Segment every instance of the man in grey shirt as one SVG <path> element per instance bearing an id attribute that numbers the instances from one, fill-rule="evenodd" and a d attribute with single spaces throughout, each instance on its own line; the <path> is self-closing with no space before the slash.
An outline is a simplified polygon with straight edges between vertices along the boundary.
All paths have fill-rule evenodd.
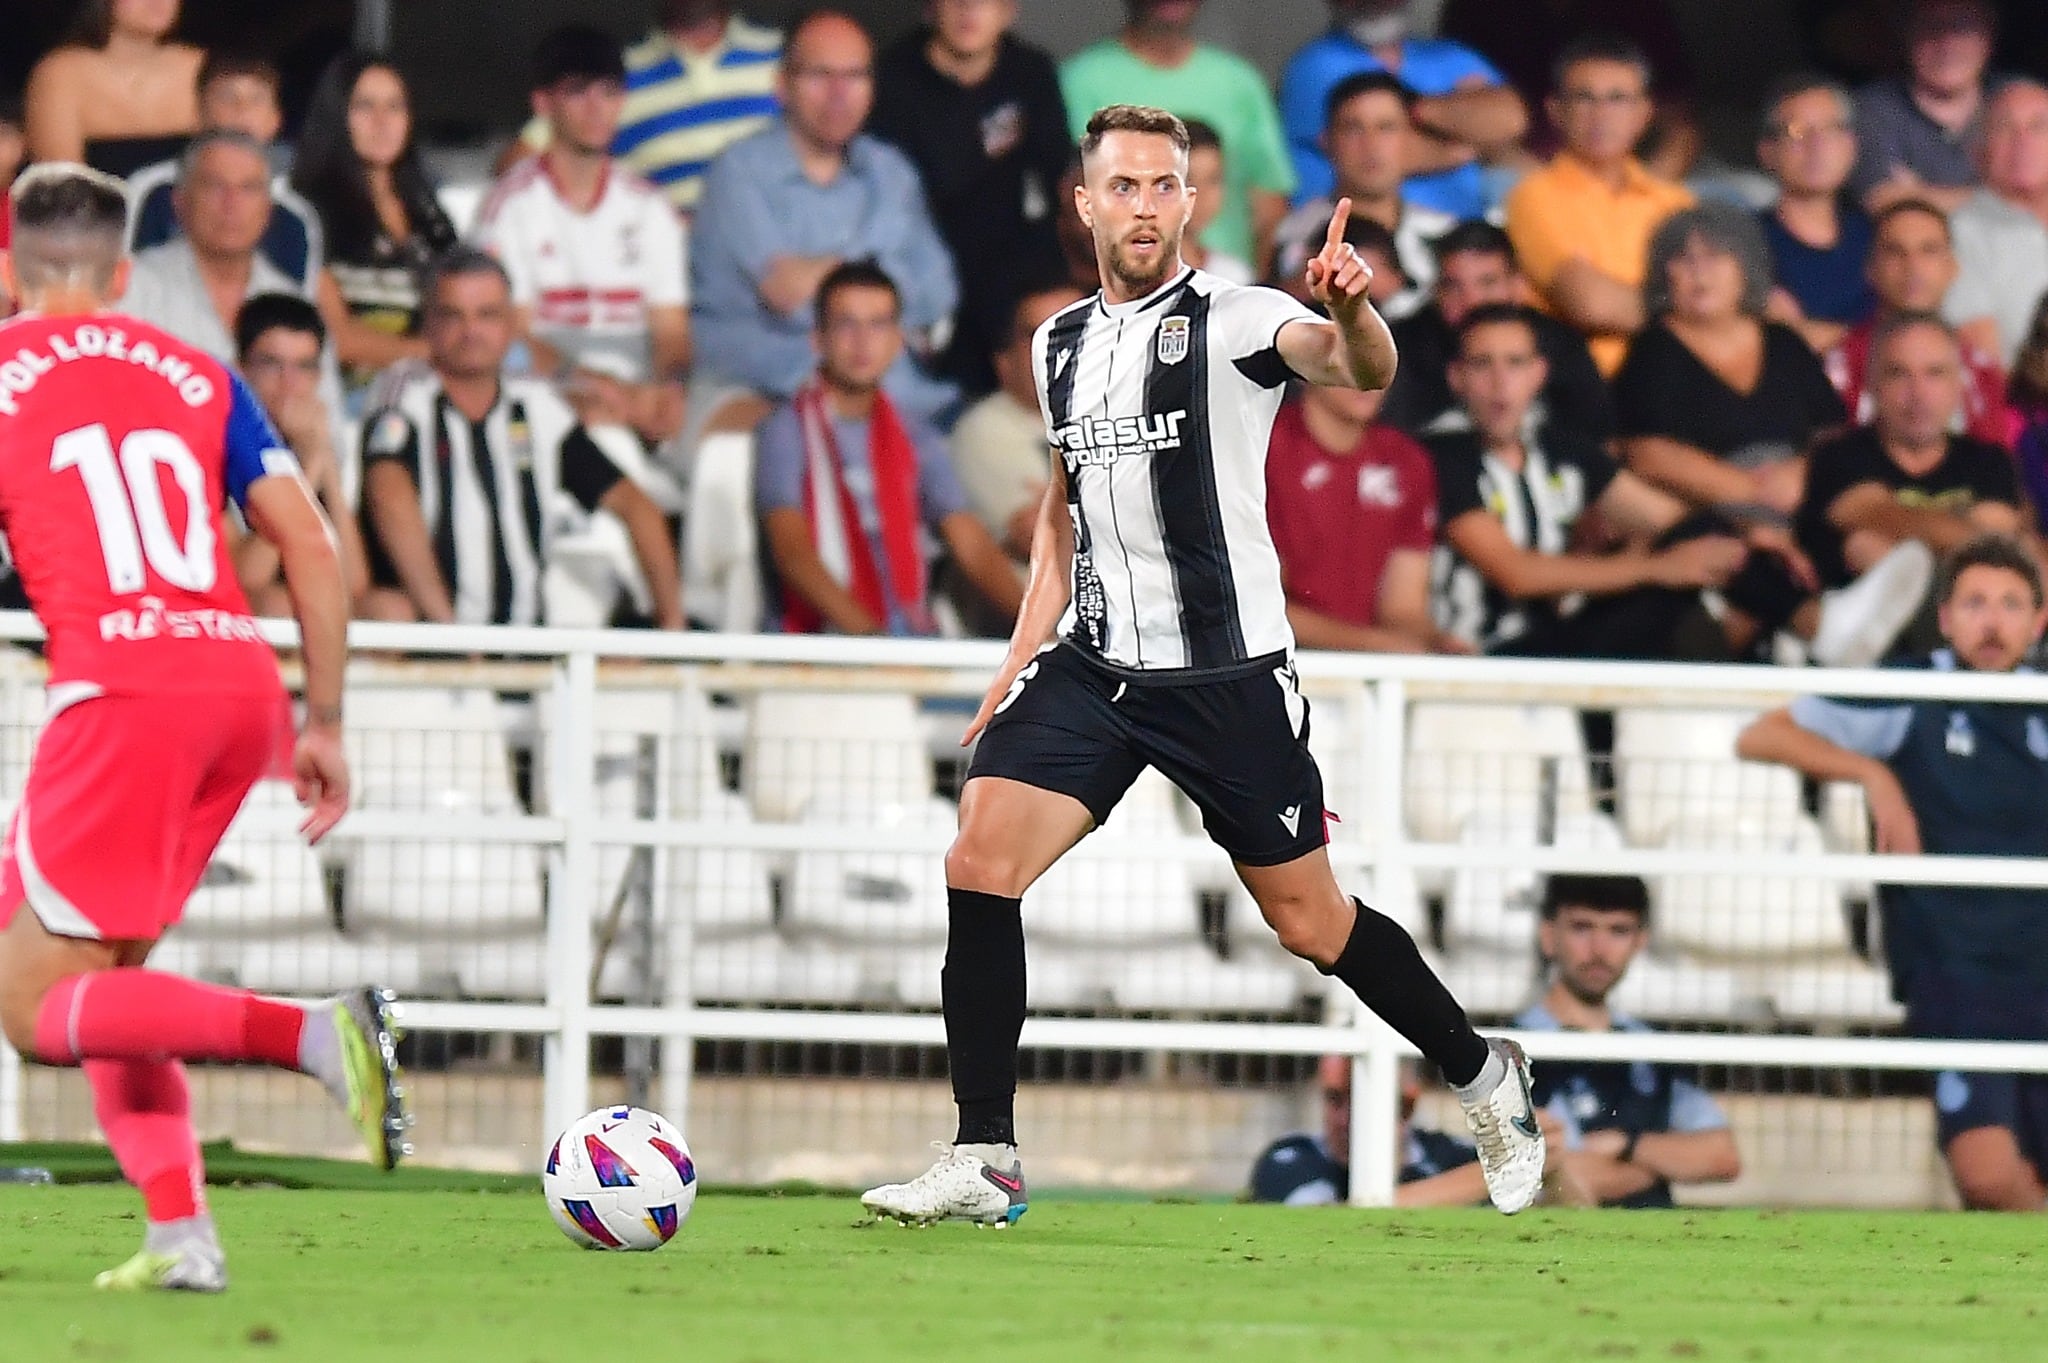
<path id="1" fill-rule="evenodd" d="M 2048 86 L 2027 77 L 2007 83 L 1987 106 L 1982 159 L 1984 182 L 1952 215 L 1951 226 L 1959 272 L 1943 303 L 1943 317 L 1960 328 L 1988 317 L 1996 328 L 1996 353 L 2001 364 L 2009 371 L 2030 329 L 2037 303 L 2048 289 Z"/>
<path id="2" fill-rule="evenodd" d="M 859 132 L 873 104 L 873 51 L 865 32 L 843 15 L 825 11 L 807 20 L 789 36 L 780 83 L 785 116 L 723 152 L 708 173 L 694 228 L 691 262 L 692 317 L 702 369 L 777 400 L 792 395 L 811 375 L 813 306 L 822 279 L 843 261 L 871 260 L 887 272 L 901 292 L 903 325 L 912 350 L 928 355 L 944 343 L 959 298 L 953 262 L 929 214 L 916 170 L 899 151 Z M 906 351 L 891 370 L 885 388 L 904 410 L 931 420 L 958 400 L 953 385 L 931 377 Z"/>
<path id="3" fill-rule="evenodd" d="M 1951 213 L 1966 199 L 1978 180 L 1977 159 L 1986 101 L 2002 82 L 1985 76 L 1995 37 L 1995 12 L 1988 0 L 1917 0 L 1907 17 L 1908 76 L 1876 82 L 1857 93 L 1855 119 L 1860 151 L 1849 186 L 1873 214 L 1901 197 L 1925 198 Z"/>

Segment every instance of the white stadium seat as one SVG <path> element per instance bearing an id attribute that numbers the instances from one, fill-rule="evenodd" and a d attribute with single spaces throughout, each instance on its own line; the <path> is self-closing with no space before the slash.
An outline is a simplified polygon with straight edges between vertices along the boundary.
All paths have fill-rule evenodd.
<path id="1" fill-rule="evenodd" d="M 807 850 L 797 853 L 785 924 L 793 933 L 815 932 L 843 942 L 916 944 L 945 941 L 948 919 L 942 847 L 957 823 L 957 809 L 937 795 L 915 804 L 878 804 L 845 795 L 820 796 L 807 803 L 803 822 L 808 826 L 871 829 L 883 834 L 928 833 L 938 845 L 927 851 L 863 851 Z"/>
<path id="2" fill-rule="evenodd" d="M 1623 829 L 1634 846 L 1657 846 L 1682 819 L 1695 828 L 1744 822 L 1773 824 L 1802 818 L 1800 777 L 1788 768 L 1739 760 L 1735 748 L 1737 736 L 1757 715 L 1752 709 L 1637 709 L 1617 712 L 1615 743 L 1616 776 Z"/>
<path id="3" fill-rule="evenodd" d="M 932 762 L 914 701 L 904 694 L 762 692 L 750 701 L 741 782 L 757 818 L 772 822 L 794 822 L 813 796 L 846 796 L 879 804 L 917 804 L 933 794 Z"/>
<path id="4" fill-rule="evenodd" d="M 1513 952 L 1533 949 L 1544 877 L 1535 871 L 1472 867 L 1454 869 L 1445 898 L 1444 938 L 1453 951 L 1468 947 Z M 1467 847 L 1535 847 L 1546 845 L 1532 809 L 1476 811 L 1466 817 L 1457 841 Z M 1612 819 L 1595 811 L 1559 815 L 1551 830 L 1547 846 L 1598 851 L 1619 850 L 1624 842 Z"/>
<path id="5" fill-rule="evenodd" d="M 753 487 L 755 443 L 751 432 L 708 433 L 698 444 L 691 469 L 683 539 L 682 567 L 687 614 L 725 632 L 751 633 L 761 629 L 765 592 L 761 578 Z"/>
<path id="6" fill-rule="evenodd" d="M 1655 887 L 1654 928 L 1666 949 L 1725 959 L 1762 961 L 1826 957 L 1845 958 L 1853 953 L 1840 887 L 1833 881 L 1811 876 L 1761 876 L 1734 869 L 1727 872 L 1663 877 Z M 1726 853 L 1731 866 L 1739 868 L 1744 854 L 1775 853 L 1818 855 L 1826 850 L 1819 828 L 1808 818 L 1802 816 L 1765 825 L 1712 819 L 1680 819 L 1669 831 L 1665 845 L 1677 849 Z"/>

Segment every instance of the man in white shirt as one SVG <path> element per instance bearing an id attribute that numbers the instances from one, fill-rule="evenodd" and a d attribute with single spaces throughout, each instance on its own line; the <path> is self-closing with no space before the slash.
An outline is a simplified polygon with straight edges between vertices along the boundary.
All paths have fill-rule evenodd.
<path id="1" fill-rule="evenodd" d="M 546 36 L 536 51 L 532 103 L 550 129 L 549 148 L 516 164 L 494 187 L 479 217 L 477 240 L 505 265 L 535 372 L 556 375 L 587 421 L 627 425 L 650 442 L 669 440 L 681 430 L 690 346 L 684 227 L 662 192 L 610 156 L 625 101 L 625 67 L 617 44 L 596 28 L 569 25 Z"/>

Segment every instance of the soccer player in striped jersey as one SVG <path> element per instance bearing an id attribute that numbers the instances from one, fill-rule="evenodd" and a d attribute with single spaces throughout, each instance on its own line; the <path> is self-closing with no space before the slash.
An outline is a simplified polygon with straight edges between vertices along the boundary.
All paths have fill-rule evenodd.
<path id="1" fill-rule="evenodd" d="M 1328 859 L 1321 778 L 1308 748 L 1308 706 L 1297 690 L 1279 566 L 1266 523 L 1264 465 L 1272 423 L 1288 381 L 1381 390 L 1395 371 L 1394 342 L 1367 296 L 1372 273 L 1344 238 L 1350 201 L 1340 200 L 1304 279 L 1322 318 L 1275 289 L 1235 286 L 1183 264 L 1180 247 L 1190 212 L 1187 127 L 1164 110 L 1113 104 L 1089 120 L 1076 208 L 1093 233 L 1102 289 L 1047 321 L 1034 340 L 1034 366 L 1054 459 L 1034 543 L 1031 579 L 1007 657 L 967 735 L 981 737 L 962 796 L 959 834 L 946 859 L 950 924 L 941 990 L 959 1129 L 939 1160 L 917 1179 L 870 1190 L 862 1200 L 876 1214 L 908 1222 L 1013 1223 L 1027 1205 L 1014 1123 L 1018 1039 L 1026 1007 L 1021 895 L 1108 814 L 1146 766 L 1157 767 L 1191 797 L 1284 946 L 1339 980 L 1442 1069 L 1465 1107 L 1494 1204 L 1512 1214 L 1535 1199 L 1545 1159 L 1524 1057 L 1510 1042 L 1482 1039 L 1400 926 L 1340 891 Z"/>

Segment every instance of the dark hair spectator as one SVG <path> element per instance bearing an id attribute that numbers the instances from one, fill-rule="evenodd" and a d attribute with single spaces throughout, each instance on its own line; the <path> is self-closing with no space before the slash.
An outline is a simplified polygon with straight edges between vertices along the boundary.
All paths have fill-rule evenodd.
<path id="1" fill-rule="evenodd" d="M 1641 877 L 1627 875 L 1561 874 L 1547 876 L 1540 902 L 1540 917 L 1545 920 L 1555 920 L 1562 908 L 1569 905 L 1605 911 L 1632 912 L 1647 924 L 1650 914 L 1649 888 Z"/>
<path id="2" fill-rule="evenodd" d="M 1770 316 L 1797 329 L 1813 349 L 1821 353 L 1840 341 L 1846 330 L 1869 313 L 1873 300 L 1865 272 L 1873 231 L 1869 217 L 1842 193 L 1856 156 L 1853 100 L 1846 88 L 1826 76 L 1798 71 L 1782 78 L 1772 86 L 1764 104 L 1757 144 L 1757 159 L 1778 185 L 1776 202 L 1758 216 L 1771 256 L 1776 287 L 1771 297 Z"/>
<path id="3" fill-rule="evenodd" d="M 1680 256 L 1696 249 L 1731 257 L 1741 271 L 1740 311 L 1748 317 L 1761 319 L 1765 314 L 1773 278 L 1770 254 L 1757 222 L 1751 215 L 1729 204 L 1708 203 L 1673 214 L 1654 233 L 1649 243 L 1645 281 L 1645 308 L 1652 318 L 1668 317 L 1675 309 L 1672 265 Z"/>
<path id="4" fill-rule="evenodd" d="M 567 24 L 552 30 L 541 38 L 534 51 L 530 89 L 547 89 L 568 80 L 589 83 L 611 79 L 623 85 L 626 79 L 626 66 L 618 42 L 601 29 L 585 24 Z"/>
<path id="5" fill-rule="evenodd" d="M 234 333 L 237 357 L 246 357 L 257 339 L 270 330 L 282 328 L 312 336 L 323 347 L 327 339 L 327 328 L 316 307 L 302 297 L 278 293 L 266 293 L 253 296 L 245 301 L 235 318 Z"/>
<path id="6" fill-rule="evenodd" d="M 458 236 L 430 181 L 417 146 L 407 86 L 391 60 L 377 54 L 350 53 L 334 59 L 317 83 L 299 141 L 291 183 L 319 212 L 325 228 L 331 288 L 323 287 L 321 300 L 341 361 L 357 384 L 398 360 L 424 358 L 427 350 L 419 337 L 419 273 L 433 257 L 454 244 Z"/>
<path id="7" fill-rule="evenodd" d="M 840 292 L 858 289 L 874 289 L 887 292 L 895 302 L 900 314 L 902 299 L 901 290 L 887 271 L 871 260 L 852 260 L 834 267 L 822 280 L 817 291 L 815 309 L 817 322 L 821 327 L 827 321 L 835 298 Z"/>
<path id="8" fill-rule="evenodd" d="M 1610 29 L 1586 32 L 1568 42 L 1559 52 L 1552 65 L 1550 90 L 1554 94 L 1562 93 L 1572 72 L 1581 65 L 1597 62 L 1631 66 L 1639 72 L 1646 86 L 1652 81 L 1654 74 L 1649 58 L 1642 46 L 1620 33 Z"/>

